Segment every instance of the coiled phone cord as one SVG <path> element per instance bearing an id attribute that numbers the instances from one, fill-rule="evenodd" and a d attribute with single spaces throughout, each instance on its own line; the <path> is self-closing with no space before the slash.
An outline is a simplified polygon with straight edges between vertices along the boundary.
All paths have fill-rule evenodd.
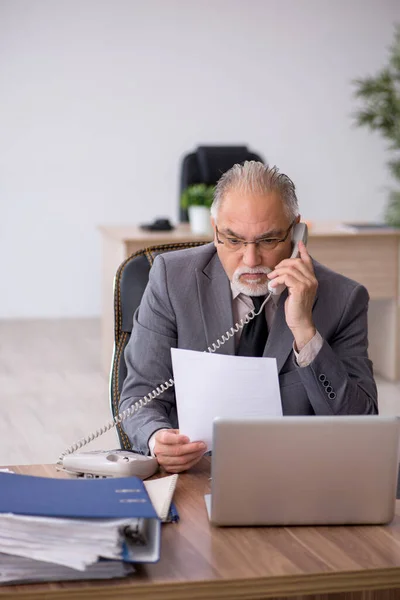
<path id="1" fill-rule="evenodd" d="M 58 465 L 62 465 L 64 457 L 73 453 L 85 446 L 105 433 L 118 425 L 136 412 L 142 407 L 148 404 L 152 400 L 156 398 L 168 389 L 174 386 L 174 381 L 172 378 L 157 387 L 147 395 L 137 401 L 130 407 L 117 415 L 105 425 L 99 429 L 65 449 L 59 457 L 57 463 Z M 227 331 L 215 342 L 210 345 L 207 349 L 208 353 L 213 353 L 223 345 L 238 332 L 248 323 L 262 312 L 266 304 L 269 300 L 272 294 L 269 292 L 258 311 L 252 310 L 243 318 Z"/>

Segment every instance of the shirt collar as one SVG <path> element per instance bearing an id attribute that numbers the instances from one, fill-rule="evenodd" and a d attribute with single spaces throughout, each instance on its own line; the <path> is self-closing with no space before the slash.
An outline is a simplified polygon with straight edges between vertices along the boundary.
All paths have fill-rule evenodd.
<path id="1" fill-rule="evenodd" d="M 248 296 L 239 291 L 238 287 L 234 282 L 230 282 L 231 289 L 232 295 L 232 299 L 234 300 L 240 296 L 241 300 L 242 299 L 248 298 Z M 272 295 L 271 298 L 276 307 L 276 304 L 277 306 L 281 294 L 277 294 L 279 295 Z"/>

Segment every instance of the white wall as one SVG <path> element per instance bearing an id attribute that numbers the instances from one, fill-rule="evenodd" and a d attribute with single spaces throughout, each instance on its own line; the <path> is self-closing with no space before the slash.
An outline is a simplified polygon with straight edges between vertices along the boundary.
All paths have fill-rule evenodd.
<path id="1" fill-rule="evenodd" d="M 396 0 L 140 0 L 0 0 L 0 317 L 96 316 L 100 310 L 100 245 L 98 224 L 127 224 L 145 222 L 163 214 L 176 220 L 179 157 L 199 143 L 247 143 L 290 175 L 296 182 L 303 216 L 310 219 L 375 219 L 381 217 L 388 181 L 385 165 L 384 145 L 379 136 L 351 127 L 351 114 L 357 105 L 352 97 L 351 79 L 374 72 L 384 64 L 393 32 L 393 21 L 400 21 L 400 3 Z"/>

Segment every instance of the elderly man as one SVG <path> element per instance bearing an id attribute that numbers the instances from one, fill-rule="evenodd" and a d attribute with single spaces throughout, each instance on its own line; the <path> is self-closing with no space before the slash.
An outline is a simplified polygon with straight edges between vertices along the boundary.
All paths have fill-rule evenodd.
<path id="1" fill-rule="evenodd" d="M 293 229 L 300 219 L 294 183 L 277 169 L 253 161 L 232 167 L 218 182 L 211 212 L 215 242 L 200 247 L 163 254 L 156 257 L 140 307 L 135 316 L 133 332 L 125 354 L 128 372 L 121 396 L 120 411 L 124 410 L 172 376 L 170 348 L 175 347 L 203 351 L 252 309 L 257 308 L 268 292 L 268 286 L 286 285 L 283 293 L 272 296 L 258 316 L 218 351 L 223 353 L 275 357 L 277 361 L 283 415 L 340 415 L 377 413 L 377 393 L 368 352 L 367 324 L 368 294 L 363 286 L 320 265 L 310 257 L 303 242 L 299 242 L 299 257 L 291 258 Z M 200 440 L 190 440 L 179 429 L 174 391 L 172 387 L 124 422 L 124 428 L 134 448 L 143 453 L 153 453 L 168 472 L 180 472 L 193 466 L 203 455 L 206 445 Z M 259 330 L 248 335 L 250 326 Z"/>

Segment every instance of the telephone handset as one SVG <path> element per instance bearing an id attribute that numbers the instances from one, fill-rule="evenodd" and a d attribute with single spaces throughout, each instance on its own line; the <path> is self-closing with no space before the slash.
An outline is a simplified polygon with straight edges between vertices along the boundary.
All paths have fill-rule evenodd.
<path id="1" fill-rule="evenodd" d="M 58 462 L 59 468 L 72 473 L 91 476 L 130 476 L 135 475 L 142 478 L 150 477 L 158 469 L 158 464 L 155 458 L 131 452 L 119 450 L 86 452 L 71 456 L 78 450 L 122 422 L 169 388 L 174 386 L 174 379 L 169 379 L 123 412 L 117 415 L 103 427 L 69 447 L 60 455 Z M 224 344 L 249 322 L 263 311 L 265 305 L 273 295 L 281 294 L 286 286 L 282 284 L 273 288 L 268 286 L 269 292 L 258 311 L 252 310 L 242 319 L 227 331 L 217 340 L 206 349 L 212 354 Z M 293 229 L 293 250 L 290 258 L 296 258 L 299 252 L 298 244 L 301 239 L 307 245 L 308 234 L 307 224 L 298 222 Z"/>
<path id="2" fill-rule="evenodd" d="M 292 241 L 293 245 L 293 249 L 290 258 L 297 258 L 299 254 L 299 248 L 298 250 L 299 241 L 302 241 L 306 246 L 308 239 L 308 229 L 306 223 L 300 222 L 302 223 L 297 223 L 294 227 Z M 285 284 L 280 284 L 275 287 L 270 286 L 271 281 L 268 285 L 269 292 L 273 295 L 278 295 L 282 293 L 286 287 Z"/>

